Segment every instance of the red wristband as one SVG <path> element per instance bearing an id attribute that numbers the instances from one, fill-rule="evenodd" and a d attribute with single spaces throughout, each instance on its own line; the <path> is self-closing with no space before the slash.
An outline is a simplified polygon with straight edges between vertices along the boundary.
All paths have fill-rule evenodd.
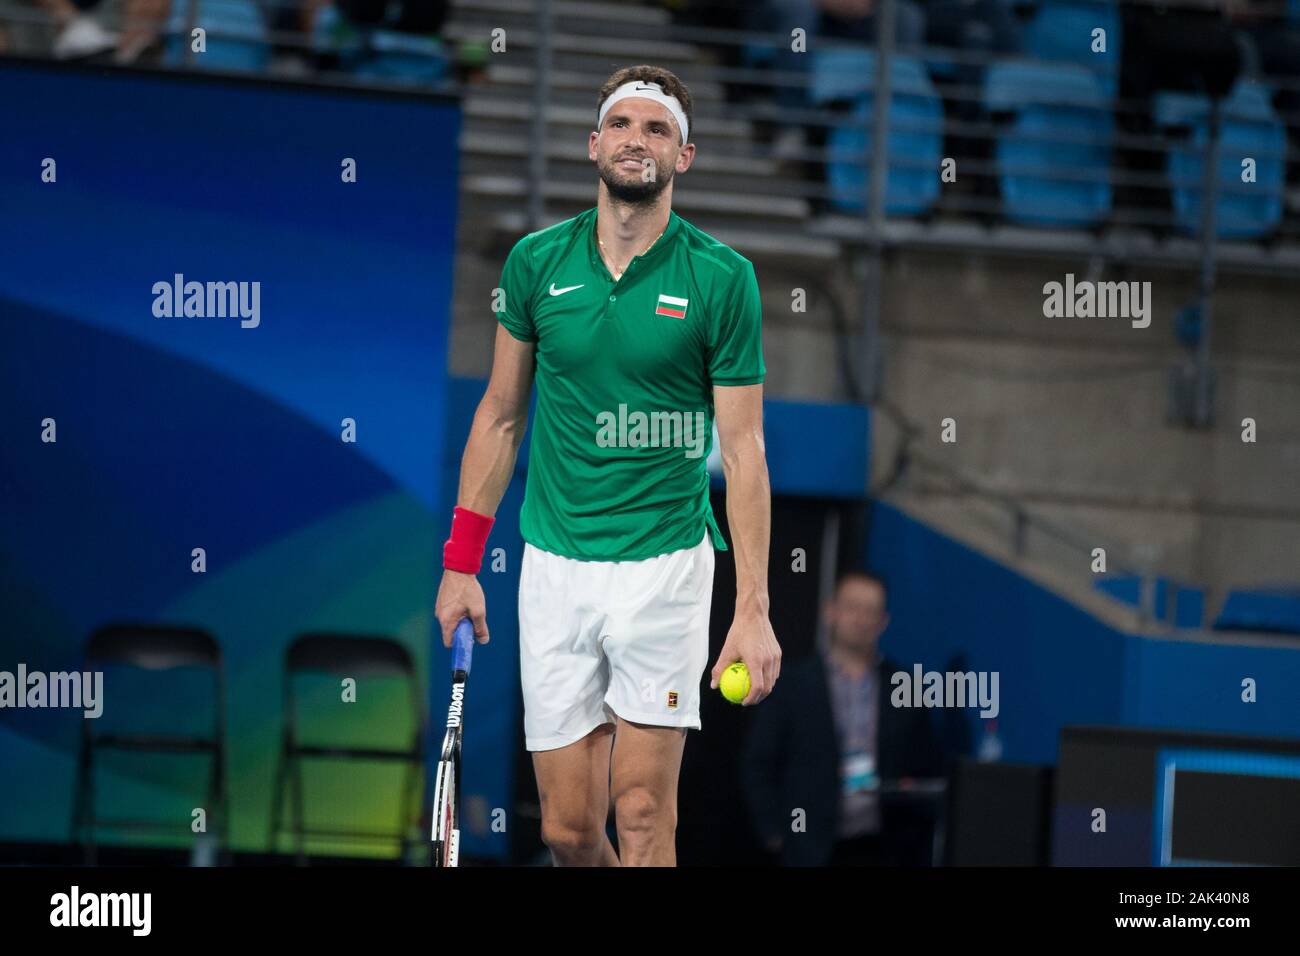
<path id="1" fill-rule="evenodd" d="M 453 510 L 451 535 L 444 545 L 444 569 L 476 575 L 480 570 L 489 532 L 495 519 L 457 506 Z"/>

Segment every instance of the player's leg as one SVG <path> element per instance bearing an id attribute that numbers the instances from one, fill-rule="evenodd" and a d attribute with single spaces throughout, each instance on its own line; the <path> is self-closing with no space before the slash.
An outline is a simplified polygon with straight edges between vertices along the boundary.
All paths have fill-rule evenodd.
<path id="1" fill-rule="evenodd" d="M 519 609 L 520 631 L 520 672 L 524 706 L 525 746 L 532 753 L 542 812 L 542 837 L 559 865 L 617 865 L 617 859 L 605 831 L 609 800 L 610 754 L 614 715 L 603 700 L 608 686 L 608 667 L 598 646 L 602 619 L 582 597 L 593 590 L 589 577 L 601 571 L 589 563 L 569 559 L 526 545 L 521 568 Z"/>
<path id="2" fill-rule="evenodd" d="M 675 837 L 677 821 L 677 792 L 680 766 L 687 732 L 685 728 L 656 726 L 632 722 L 619 718 L 614 742 L 610 783 L 619 842 L 619 857 L 624 866 L 676 866 Z"/>
<path id="3" fill-rule="evenodd" d="M 614 584 L 621 599 L 611 607 L 610 627 L 601 644 L 610 667 L 609 689 L 604 701 L 619 718 L 612 753 L 611 790 L 619 841 L 619 854 L 622 865 L 674 865 L 678 778 L 687 728 L 700 728 L 699 703 L 702 680 L 708 665 L 708 628 L 714 565 L 713 546 L 706 535 L 698 546 L 643 561 L 620 563 Z"/>
<path id="4" fill-rule="evenodd" d="M 532 753 L 542 811 L 542 837 L 558 866 L 618 866 L 619 859 L 607 835 L 605 826 L 608 815 L 611 748 L 614 725 L 606 722 L 577 742 L 555 749 Z"/>

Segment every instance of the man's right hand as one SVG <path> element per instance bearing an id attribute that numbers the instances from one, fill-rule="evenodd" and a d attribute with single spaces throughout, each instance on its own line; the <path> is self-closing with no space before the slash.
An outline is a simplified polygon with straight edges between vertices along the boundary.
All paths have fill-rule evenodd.
<path id="1" fill-rule="evenodd" d="M 456 626 L 464 617 L 471 620 L 477 642 L 484 645 L 490 640 L 486 619 L 486 606 L 483 591 L 475 575 L 445 569 L 435 604 L 435 615 L 441 626 L 444 647 L 451 647 Z"/>

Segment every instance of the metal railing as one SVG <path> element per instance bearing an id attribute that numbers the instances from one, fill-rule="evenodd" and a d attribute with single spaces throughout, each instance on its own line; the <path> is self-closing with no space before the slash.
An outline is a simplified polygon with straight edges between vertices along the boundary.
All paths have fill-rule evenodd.
<path id="1" fill-rule="evenodd" d="M 1093 587 L 1104 578 L 1090 571 L 1098 547 L 1105 552 L 1105 579 L 1130 576 L 1138 580 L 1138 627 L 1174 627 L 1176 589 L 1192 589 L 1195 585 L 1160 568 L 1162 554 L 1159 546 L 1149 541 L 1128 547 L 1097 533 L 1085 532 L 1034 513 L 1022 498 L 987 486 L 945 462 L 916 448 L 920 430 L 894 403 L 883 399 L 873 406 L 876 412 L 890 418 L 901 434 L 887 476 L 871 491 L 871 497 L 882 497 L 897 489 L 908 488 L 925 496 L 941 493 L 947 496 L 978 501 L 1001 513 L 1006 520 L 1005 541 L 1009 554 L 1018 561 L 1044 561 L 1083 587 Z M 1049 555 L 1031 546 L 1034 534 L 1066 551 L 1066 562 L 1052 561 Z M 1157 607 L 1158 582 L 1167 582 L 1165 607 Z M 1210 626 L 1208 594 L 1199 625 L 1204 629 Z M 941 485 L 925 485 L 923 475 L 937 476 Z"/>
<path id="2" fill-rule="evenodd" d="M 557 72 L 584 74 L 594 121 L 594 89 L 609 71 L 601 62 L 602 43 L 620 35 L 689 50 L 680 71 L 688 83 L 720 85 L 733 94 L 742 87 L 747 95 L 697 103 L 697 129 L 717 159 L 805 164 L 804 175 L 781 174 L 738 181 L 737 193 L 803 199 L 840 222 L 834 236 L 875 246 L 889 241 L 887 199 L 889 170 L 928 170 L 939 176 L 930 157 L 890 155 L 889 132 L 943 136 L 942 158 L 956 158 L 960 172 L 956 188 L 944 190 L 922 218 L 942 222 L 965 219 L 994 225 L 1006 211 L 998 189 L 1005 177 L 1017 176 L 1064 184 L 1097 183 L 1118 191 L 1109 209 L 1095 224 L 1064 228 L 1087 235 L 1114 228 L 1143 229 L 1162 235 L 1193 235 L 1167 202 L 1171 192 L 1204 189 L 1207 178 L 1151 167 L 1173 152 L 1203 158 L 1206 151 L 1189 142 L 1185 131 L 1135 130 L 1123 120 L 1145 116 L 1151 104 L 1117 96 L 1074 106 L 1116 120 L 1112 132 L 1017 130 L 1019 142 L 1101 147 L 1116 154 L 1106 167 L 999 160 L 993 152 L 1007 131 L 1003 120 L 984 109 L 985 90 L 981 82 L 936 81 L 933 92 L 943 103 L 942 117 L 936 122 L 893 116 L 892 63 L 904 57 L 932 67 L 958 67 L 974 73 L 999 62 L 1042 63 L 1022 54 L 1010 55 L 935 46 L 895 44 L 892 24 L 898 0 L 879 0 L 880 43 L 869 45 L 816 36 L 811 24 L 808 59 L 828 50 L 858 50 L 875 55 L 873 82 L 861 101 L 878 103 L 867 121 L 845 111 L 844 104 L 813 103 L 813 70 L 783 71 L 768 67 L 739 65 L 738 61 L 789 46 L 790 37 L 768 32 L 673 22 L 664 11 L 659 20 L 632 17 L 625 4 L 574 4 L 556 0 L 465 0 L 453 10 L 457 41 L 479 29 L 485 43 L 492 29 L 506 29 L 510 39 L 507 53 L 489 56 L 489 63 L 526 64 L 535 71 L 528 159 L 521 173 L 529 179 L 529 196 L 541 196 L 536 184 L 548 174 L 545 125 L 550 106 L 566 101 L 567 90 L 556 84 Z M 270 29 L 276 10 L 297 7 L 289 0 L 266 0 L 267 40 L 281 55 L 273 71 L 295 56 L 314 75 L 336 81 L 349 75 L 329 66 L 330 50 L 318 48 L 305 33 Z M 779 151 L 750 137 L 711 138 L 710 126 L 716 120 L 808 133 L 803 147 L 787 144 Z M 843 207 L 844 195 L 825 182 L 824 171 L 848 163 L 866 171 L 859 209 Z M 10 0 L 0 4 L 0 23 L 50 23 L 45 9 Z M 1300 241 L 1300 217 L 1288 213 L 1265 239 L 1272 246 Z M 861 131 L 867 145 L 858 156 L 827 142 L 839 130 Z M 1212 176 L 1221 195 L 1258 197 L 1269 185 L 1223 182 Z M 1300 99 L 1300 79 L 1263 77 L 1269 87 Z M 1255 151 L 1251 157 L 1262 163 L 1286 162 L 1286 151 Z M 236 38 L 216 21 L 206 25 L 210 42 Z M 198 0 L 175 0 L 186 12 L 184 21 L 198 23 Z M 1300 109 L 1278 111 L 1287 129 L 1300 129 Z M 564 54 L 571 63 L 584 48 L 592 53 L 583 64 L 557 67 L 557 57 Z M 1200 268 L 1200 252 L 1183 252 L 1188 265 Z M 172 20 L 165 19 L 147 25 L 161 34 Z M 1098 67 L 1094 75 L 1114 78 L 1115 69 Z M 777 105 L 778 96 L 801 101 L 799 106 Z M 191 68 L 195 56 L 187 52 L 179 68 Z M 954 157 L 949 145 L 963 145 L 967 154 Z"/>

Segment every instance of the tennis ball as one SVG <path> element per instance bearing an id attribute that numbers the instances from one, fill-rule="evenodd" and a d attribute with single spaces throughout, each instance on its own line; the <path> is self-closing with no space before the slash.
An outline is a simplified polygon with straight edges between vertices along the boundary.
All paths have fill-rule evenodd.
<path id="1" fill-rule="evenodd" d="M 719 687 L 725 699 L 733 703 L 741 703 L 749 693 L 750 687 L 750 677 L 746 665 L 742 662 L 735 662 L 724 670 L 720 680 Z"/>

